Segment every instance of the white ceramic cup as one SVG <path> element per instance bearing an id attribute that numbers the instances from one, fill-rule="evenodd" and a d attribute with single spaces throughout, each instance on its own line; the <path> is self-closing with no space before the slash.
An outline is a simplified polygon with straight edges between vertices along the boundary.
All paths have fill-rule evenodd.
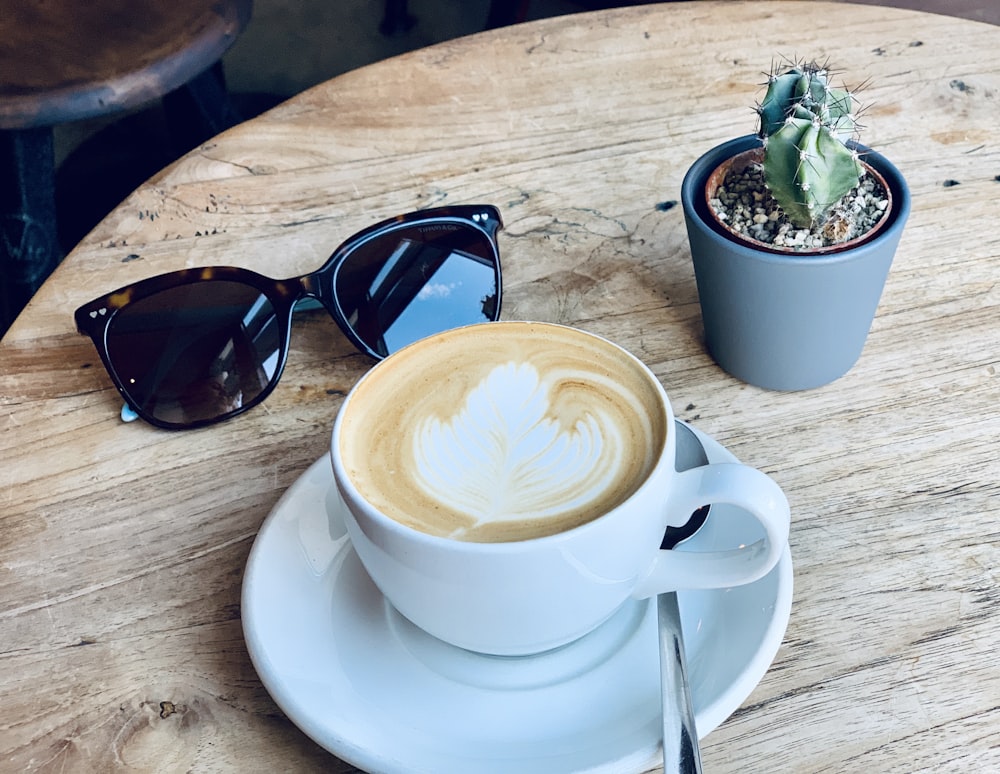
<path id="1" fill-rule="evenodd" d="M 377 364 L 351 389 L 338 414 L 332 433 L 331 458 L 350 539 L 368 573 L 389 602 L 410 621 L 441 640 L 476 652 L 522 656 L 562 646 L 594 630 L 628 600 L 677 589 L 730 587 L 758 580 L 777 564 L 787 542 L 790 515 L 787 500 L 778 485 L 764 473 L 739 463 L 714 464 L 677 473 L 673 414 L 667 394 L 654 374 L 634 356 L 607 340 L 576 329 L 544 323 L 493 322 L 459 328 L 418 341 Z M 746 510 L 761 523 L 761 538 L 752 544 L 707 554 L 659 549 L 666 526 L 681 526 L 700 505 L 730 503 Z M 458 511 L 442 534 L 430 534 L 438 527 L 403 523 L 422 508 L 436 518 L 437 498 L 442 509 Z M 559 504 L 585 492 L 597 505 L 576 503 L 578 525 L 560 523 Z M 549 433 L 537 444 L 530 431 L 513 444 L 508 437 L 546 422 Z M 618 476 L 627 484 L 621 492 L 601 501 L 601 488 Z M 486 515 L 472 507 L 481 495 L 501 503 Z M 646 455 L 627 476 L 619 475 L 629 460 Z M 495 468 L 511 469 L 519 472 L 498 482 Z M 485 539 L 478 535 L 463 519 L 486 527 Z M 527 459 L 509 459 L 517 447 Z M 538 528 L 553 513 L 552 527 Z M 527 524 L 529 534 L 515 534 Z"/>

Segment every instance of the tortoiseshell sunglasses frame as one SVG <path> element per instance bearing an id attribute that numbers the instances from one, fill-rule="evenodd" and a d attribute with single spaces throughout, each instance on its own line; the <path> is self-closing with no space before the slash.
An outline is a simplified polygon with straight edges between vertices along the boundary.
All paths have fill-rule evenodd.
<path id="1" fill-rule="evenodd" d="M 379 361 L 386 356 L 375 351 L 358 336 L 349 323 L 336 295 L 335 282 L 337 271 L 349 255 L 365 243 L 398 229 L 416 225 L 455 222 L 483 232 L 492 248 L 496 283 L 496 302 L 491 319 L 499 319 L 502 295 L 502 287 L 497 233 L 503 226 L 499 211 L 494 205 L 476 204 L 448 206 L 415 211 L 385 220 L 366 228 L 344 241 L 318 270 L 305 275 L 277 280 L 245 268 L 222 266 L 182 269 L 148 278 L 120 288 L 91 301 L 76 310 L 74 316 L 78 331 L 91 338 L 114 385 L 129 408 L 149 424 L 166 429 L 188 429 L 216 423 L 242 414 L 265 400 L 278 383 L 285 367 L 290 343 L 292 314 L 297 303 L 310 297 L 322 304 L 344 334 L 359 351 Z M 218 417 L 181 424 L 161 422 L 130 398 L 127 386 L 122 383 L 108 353 L 107 334 L 115 316 L 129 304 L 176 287 L 209 280 L 239 283 L 256 289 L 272 303 L 278 324 L 281 347 L 277 366 L 270 382 L 255 398 L 239 408 Z"/>

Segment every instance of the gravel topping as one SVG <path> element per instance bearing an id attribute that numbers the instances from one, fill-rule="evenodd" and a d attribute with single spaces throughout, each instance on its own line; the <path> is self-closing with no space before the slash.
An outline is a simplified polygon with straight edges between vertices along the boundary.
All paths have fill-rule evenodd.
<path id="1" fill-rule="evenodd" d="M 807 229 L 796 228 L 786 220 L 783 212 L 766 187 L 762 167 L 758 164 L 751 164 L 741 171 L 730 171 L 710 203 L 719 218 L 732 229 L 752 239 L 771 245 L 799 250 L 828 246 L 850 240 L 867 232 L 886 214 L 888 199 L 882 184 L 865 172 L 856 186 L 831 211 L 826 221 Z"/>

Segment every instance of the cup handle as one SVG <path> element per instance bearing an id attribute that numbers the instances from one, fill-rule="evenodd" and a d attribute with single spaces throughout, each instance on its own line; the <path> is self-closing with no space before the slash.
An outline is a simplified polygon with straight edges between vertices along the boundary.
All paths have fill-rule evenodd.
<path id="1" fill-rule="evenodd" d="M 706 504 L 729 504 L 744 509 L 756 518 L 764 528 L 766 536 L 752 544 L 727 550 L 707 552 L 659 550 L 647 573 L 634 590 L 632 596 L 639 599 L 674 590 L 723 588 L 747 584 L 764 576 L 779 562 L 788 541 L 790 514 L 787 498 L 775 481 L 761 471 L 739 463 L 715 463 L 676 474 L 668 507 L 671 513 L 689 513 Z"/>

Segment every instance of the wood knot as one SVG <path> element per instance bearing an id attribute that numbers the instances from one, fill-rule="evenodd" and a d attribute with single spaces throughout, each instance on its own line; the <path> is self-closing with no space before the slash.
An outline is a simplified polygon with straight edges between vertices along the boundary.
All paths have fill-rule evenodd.
<path id="1" fill-rule="evenodd" d="M 169 717 L 177 711 L 173 702 L 167 701 L 161 701 L 159 705 L 160 707 L 160 711 L 159 715 L 161 719 L 165 719 Z"/>

